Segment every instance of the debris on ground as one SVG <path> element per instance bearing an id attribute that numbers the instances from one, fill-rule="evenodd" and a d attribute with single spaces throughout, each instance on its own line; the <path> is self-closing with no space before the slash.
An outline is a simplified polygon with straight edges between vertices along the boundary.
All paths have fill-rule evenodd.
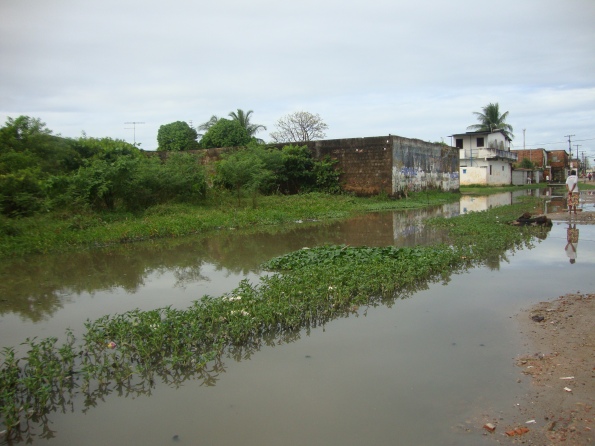
<path id="1" fill-rule="evenodd" d="M 550 227 L 553 225 L 551 219 L 544 215 L 540 215 L 535 217 L 533 217 L 530 213 L 526 212 L 521 215 L 521 216 L 511 223 L 511 225 L 520 226 L 530 225 L 533 226 L 541 226 Z"/>

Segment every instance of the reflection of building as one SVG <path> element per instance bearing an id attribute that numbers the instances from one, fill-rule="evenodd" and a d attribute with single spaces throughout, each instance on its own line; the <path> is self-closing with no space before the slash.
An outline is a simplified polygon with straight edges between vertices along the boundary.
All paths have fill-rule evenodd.
<path id="1" fill-rule="evenodd" d="M 495 207 L 512 204 L 512 195 L 509 191 L 504 193 L 494 194 L 486 196 L 477 196 L 463 195 L 460 200 L 460 206 L 461 214 L 465 214 L 471 212 L 483 211 Z"/>
<path id="2" fill-rule="evenodd" d="M 460 166 L 460 185 L 470 185 L 474 184 L 487 185 L 510 185 L 512 181 L 512 163 L 517 161 L 517 154 L 510 151 L 510 139 L 502 130 L 496 130 L 492 132 L 470 132 L 452 135 L 455 140 L 455 147 L 459 148 Z"/>
<path id="3" fill-rule="evenodd" d="M 447 238 L 445 231 L 437 229 L 427 229 L 425 222 L 428 218 L 443 217 L 449 218 L 459 215 L 460 206 L 458 202 L 453 203 L 449 203 L 439 206 L 435 206 L 422 209 L 415 209 L 403 211 L 396 211 L 392 213 L 393 238 L 395 246 L 410 246 L 410 247 L 435 243 L 443 243 Z"/>

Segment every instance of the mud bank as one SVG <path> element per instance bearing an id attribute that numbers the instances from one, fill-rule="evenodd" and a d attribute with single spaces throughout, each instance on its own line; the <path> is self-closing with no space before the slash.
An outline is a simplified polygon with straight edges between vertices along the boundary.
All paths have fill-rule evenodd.
<path id="1" fill-rule="evenodd" d="M 482 427 L 484 436 L 489 436 L 496 444 L 565 445 L 595 445 L 595 294 L 567 294 L 556 299 L 542 302 L 530 308 L 521 310 L 516 316 L 524 343 L 524 354 L 515 360 L 519 370 L 519 383 L 526 375 L 531 382 L 528 392 L 520 397 L 517 404 L 507 413 L 485 418 Z"/>

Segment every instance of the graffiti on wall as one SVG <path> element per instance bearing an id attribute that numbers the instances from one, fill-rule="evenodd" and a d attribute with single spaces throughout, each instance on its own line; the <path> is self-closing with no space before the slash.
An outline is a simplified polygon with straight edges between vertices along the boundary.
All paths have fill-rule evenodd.
<path id="1" fill-rule="evenodd" d="M 429 144 L 413 140 L 406 140 L 400 138 L 393 143 L 393 194 L 408 196 L 409 192 L 431 189 L 437 189 L 449 191 L 459 189 L 458 153 L 447 150 L 434 144 Z"/>

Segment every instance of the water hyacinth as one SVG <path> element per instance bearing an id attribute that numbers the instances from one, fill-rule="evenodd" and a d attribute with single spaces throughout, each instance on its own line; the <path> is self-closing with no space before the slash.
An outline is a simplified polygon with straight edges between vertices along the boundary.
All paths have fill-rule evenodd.
<path id="1" fill-rule="evenodd" d="M 268 261 L 263 267 L 271 272 L 254 285 L 245 279 L 230 293 L 220 297 L 205 296 L 186 309 L 163 308 L 147 311 L 134 310 L 121 314 L 107 315 L 94 321 L 87 321 L 82 339 L 76 340 L 70 331 L 66 344 L 58 345 L 55 338 L 27 340 L 28 354 L 18 359 L 13 349 L 6 348 L 1 352 L 0 379 L 0 424 L 12 435 L 23 430 L 30 418 L 42 417 L 68 403 L 68 398 L 83 392 L 89 404 L 118 388 L 134 394 L 142 394 L 159 380 L 175 386 L 195 375 L 209 383 L 214 379 L 211 371 L 220 366 L 222 353 L 240 358 L 266 344 L 288 342 L 299 337 L 300 330 L 321 325 L 337 317 L 344 317 L 368 305 L 392 305 L 395 300 L 404 298 L 438 280 L 446 281 L 451 273 L 484 263 L 495 255 L 504 256 L 506 251 L 529 244 L 535 229 L 513 227 L 502 223 L 510 211 L 501 210 L 474 214 L 449 220 L 439 219 L 430 224 L 447 227 L 451 235 L 451 244 L 415 248 L 324 246 L 302 249 Z M 494 214 L 501 217 L 497 223 Z"/>

